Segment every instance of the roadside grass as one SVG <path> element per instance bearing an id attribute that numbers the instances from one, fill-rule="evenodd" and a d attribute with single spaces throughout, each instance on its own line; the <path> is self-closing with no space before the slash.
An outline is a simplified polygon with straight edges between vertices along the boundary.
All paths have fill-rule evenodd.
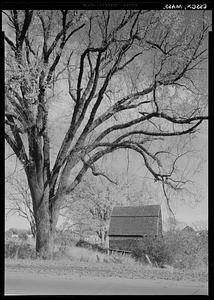
<path id="1" fill-rule="evenodd" d="M 110 255 L 89 249 L 74 247 L 68 247 L 65 251 L 61 252 L 59 251 L 55 253 L 53 260 L 27 259 L 5 258 L 5 266 L 6 270 L 21 271 L 34 272 L 46 274 L 63 275 L 77 276 L 104 277 L 138 278 L 155 280 L 159 279 L 176 280 L 183 280 L 204 282 L 208 281 L 208 273 L 206 268 L 199 268 L 196 270 L 189 270 L 165 269 L 148 266 L 134 260 L 131 256 L 118 254 L 115 253 Z"/>
<path id="2" fill-rule="evenodd" d="M 129 255 L 124 255 L 117 253 L 116 253 L 109 255 L 104 253 L 100 253 L 100 252 L 95 250 L 77 247 L 73 246 L 74 247 L 67 247 L 67 249 L 62 253 L 56 253 L 55 258 L 56 259 L 68 258 L 69 260 L 96 263 L 109 263 L 124 264 L 133 265 L 138 268 L 139 264 Z"/>

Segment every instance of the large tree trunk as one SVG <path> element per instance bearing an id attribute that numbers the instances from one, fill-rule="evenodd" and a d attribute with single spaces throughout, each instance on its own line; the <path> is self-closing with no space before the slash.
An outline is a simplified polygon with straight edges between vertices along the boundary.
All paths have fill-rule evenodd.
<path id="1" fill-rule="evenodd" d="M 36 226 L 36 251 L 38 256 L 43 259 L 49 259 L 53 258 L 54 245 L 55 231 L 59 215 L 59 207 L 55 205 L 50 206 L 49 199 L 49 187 L 47 186 L 45 190 L 42 192 L 35 180 L 32 180 L 32 176 L 29 180 L 28 178 L 33 204 L 33 208 Z"/>
<path id="2" fill-rule="evenodd" d="M 35 213 L 36 227 L 37 234 L 36 235 L 36 253 L 37 251 L 39 257 L 43 259 L 51 259 L 53 258 L 54 246 L 55 234 L 56 230 L 56 226 L 58 219 L 59 214 L 57 208 L 53 208 L 53 207 L 50 209 L 48 201 L 48 197 L 46 200 L 42 201 L 41 205 L 37 209 Z"/>
<path id="3" fill-rule="evenodd" d="M 49 195 L 45 195 L 45 193 L 44 192 L 43 199 L 43 200 L 40 206 L 37 210 L 35 214 L 36 224 L 37 229 L 36 242 L 36 250 L 39 256 L 43 259 L 53 259 L 54 248 L 54 244 L 56 228 L 57 223 L 59 215 L 59 209 L 60 208 L 55 205 L 49 206 Z"/>
<path id="4" fill-rule="evenodd" d="M 39 257 L 46 259 L 51 258 L 52 250 L 53 245 L 51 245 L 52 239 L 51 235 L 50 224 L 49 211 L 46 206 L 45 203 L 42 202 L 40 206 L 40 207 L 35 210 L 36 231 L 36 251 Z"/>

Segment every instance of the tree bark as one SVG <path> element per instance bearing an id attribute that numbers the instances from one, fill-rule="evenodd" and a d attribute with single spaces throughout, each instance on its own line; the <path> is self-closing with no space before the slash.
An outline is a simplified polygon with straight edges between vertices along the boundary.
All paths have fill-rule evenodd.
<path id="1" fill-rule="evenodd" d="M 58 220 L 59 214 L 59 207 L 60 206 L 56 205 L 57 201 L 50 206 L 50 200 L 49 185 L 43 191 L 38 185 L 38 181 L 33 177 L 31 172 L 31 174 L 28 178 L 33 204 L 33 208 L 36 226 L 36 251 L 39 258 L 46 259 L 52 259 L 54 250 L 54 242 L 56 226 Z"/>
<path id="2" fill-rule="evenodd" d="M 41 195 L 37 195 L 36 199 L 33 200 L 34 204 L 34 211 L 36 226 L 36 251 L 38 256 L 44 259 L 48 259 L 51 258 L 52 249 L 51 240 L 50 221 L 49 210 L 48 205 L 49 207 L 49 198 L 46 192 Z"/>
<path id="3" fill-rule="evenodd" d="M 36 253 L 37 251 L 39 257 L 43 259 L 53 259 L 54 248 L 54 244 L 56 228 L 57 223 L 59 215 L 59 209 L 60 208 L 55 205 L 54 205 L 50 207 L 49 204 L 49 197 L 50 196 L 45 193 L 44 193 L 42 202 L 41 203 L 40 207 L 37 208 L 35 212 L 36 228 L 37 233 L 36 238 Z"/>

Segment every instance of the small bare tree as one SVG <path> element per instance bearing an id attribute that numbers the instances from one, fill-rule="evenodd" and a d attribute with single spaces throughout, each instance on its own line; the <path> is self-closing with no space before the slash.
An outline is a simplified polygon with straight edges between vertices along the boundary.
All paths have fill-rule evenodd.
<path id="1" fill-rule="evenodd" d="M 64 211 L 64 216 L 66 217 L 66 221 L 75 228 L 79 227 L 79 230 L 84 227 L 85 230 L 97 235 L 103 245 L 105 245 L 107 237 L 109 221 L 113 206 L 118 204 L 119 202 L 118 196 L 116 192 L 116 188 L 110 183 L 104 182 L 103 183 L 90 176 L 85 177 L 80 184 L 71 195 L 71 199 L 67 202 L 67 206 Z"/>
<path id="2" fill-rule="evenodd" d="M 7 184 L 9 184 L 9 188 L 10 190 L 9 194 L 9 198 L 7 202 L 8 206 L 6 209 L 7 211 L 6 216 L 13 215 L 15 214 L 25 219 L 26 219 L 29 224 L 33 237 L 36 238 L 36 225 L 33 211 L 32 202 L 30 191 L 27 182 L 22 179 L 19 179 L 15 177 L 8 177 L 7 180 Z"/>

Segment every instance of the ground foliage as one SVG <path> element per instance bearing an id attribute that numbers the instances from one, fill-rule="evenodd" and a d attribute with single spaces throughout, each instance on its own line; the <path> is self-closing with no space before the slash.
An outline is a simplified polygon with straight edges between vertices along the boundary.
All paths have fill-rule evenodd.
<path id="1" fill-rule="evenodd" d="M 173 267 L 174 269 L 187 270 L 207 270 L 208 266 L 208 234 L 206 230 L 199 232 L 186 232 L 178 230 L 180 231 L 166 232 L 162 239 L 161 237 L 155 238 L 147 237 L 143 240 L 138 242 L 138 246 L 132 251 L 132 257 L 141 265 L 149 264 L 144 254 L 147 254 L 152 262 L 153 266 L 157 264 L 159 267 L 163 267 L 167 265 Z M 24 240 L 16 240 L 8 239 L 5 244 L 5 258 L 35 259 L 36 255 L 35 248 Z M 108 251 L 97 244 L 93 244 L 80 239 L 76 244 L 76 246 L 68 246 L 68 243 L 63 249 L 58 248 L 55 252 L 55 258 L 59 258 L 65 254 L 67 250 L 75 248 L 77 252 L 72 252 L 73 260 L 79 260 L 76 258 L 80 256 L 75 253 L 82 252 L 81 248 L 86 248 L 84 249 L 90 252 L 85 256 L 92 256 L 92 253 L 95 253 L 104 255 Z M 120 255 L 113 262 L 119 262 L 123 264 L 124 260 L 119 257 Z M 87 257 L 82 260 L 89 261 L 91 260 Z M 130 260 L 129 262 L 134 265 L 134 260 Z M 106 262 L 110 261 L 106 258 Z"/>
<path id="2" fill-rule="evenodd" d="M 19 241 L 8 240 L 5 244 L 5 258 L 9 258 L 24 259 L 34 259 L 36 258 L 36 254 L 35 247 L 34 247 L 30 244 L 25 242 L 23 243 L 17 242 Z"/>
<path id="3" fill-rule="evenodd" d="M 156 263 L 160 266 L 169 265 L 177 269 L 190 269 L 207 268 L 208 264 L 208 236 L 207 231 L 199 232 L 187 232 L 179 230 L 165 233 L 163 238 L 159 237 L 146 237 L 142 240 L 138 242 L 138 246 L 133 250 L 133 256 L 136 260 L 144 263 L 148 262 L 145 256 L 146 253 L 149 257 L 152 263 Z"/>

